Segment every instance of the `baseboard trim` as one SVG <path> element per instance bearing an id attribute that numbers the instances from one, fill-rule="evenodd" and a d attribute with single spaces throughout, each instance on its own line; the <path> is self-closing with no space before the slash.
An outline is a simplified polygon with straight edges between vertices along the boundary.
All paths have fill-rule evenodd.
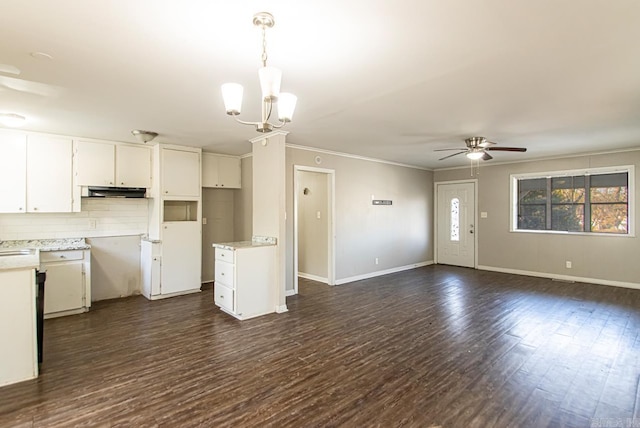
<path id="1" fill-rule="evenodd" d="M 342 285 L 348 283 L 357 281 L 376 277 L 399 272 L 409 270 L 434 264 L 433 260 L 427 261 L 388 269 L 355 276 L 336 280 L 334 285 Z"/>
<path id="2" fill-rule="evenodd" d="M 504 273 L 529 276 L 553 279 L 586 283 L 611 286 L 635 289 L 640 289 L 640 284 L 636 283 L 619 281 L 582 277 L 573 276 L 548 273 L 505 268 L 479 265 L 477 269 Z"/>
<path id="3" fill-rule="evenodd" d="M 296 290 L 291 289 L 293 290 L 286 290 L 285 292 L 285 296 L 288 297 L 298 294 L 294 291 Z"/>
<path id="4" fill-rule="evenodd" d="M 288 309 L 286 305 L 287 304 L 283 305 L 276 306 L 276 313 L 284 313 L 288 312 Z"/>
<path id="5" fill-rule="evenodd" d="M 302 272 L 298 272 L 298 276 L 307 279 L 323 283 L 328 284 L 328 279 L 326 278 Z"/>

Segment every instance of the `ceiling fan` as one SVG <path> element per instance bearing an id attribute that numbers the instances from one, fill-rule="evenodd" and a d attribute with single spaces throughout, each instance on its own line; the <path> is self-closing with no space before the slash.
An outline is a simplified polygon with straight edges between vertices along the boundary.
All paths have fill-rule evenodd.
<path id="1" fill-rule="evenodd" d="M 39 96 L 52 97 L 59 96 L 62 92 L 62 88 L 57 86 L 18 78 L 18 77 L 5 76 L 4 74 L 18 76 L 22 73 L 17 67 L 7 64 L 0 64 L 0 91 L 6 90 L 10 90 L 37 95 Z"/>
<path id="2" fill-rule="evenodd" d="M 456 148 L 438 149 L 433 151 L 448 151 L 455 150 L 458 152 L 444 157 L 438 160 L 442 160 L 465 153 L 468 159 L 475 160 L 489 160 L 494 158 L 487 151 L 499 151 L 522 152 L 526 152 L 527 148 L 509 147 L 493 147 L 496 143 L 488 141 L 485 137 L 471 137 L 465 139 L 466 148 Z"/>

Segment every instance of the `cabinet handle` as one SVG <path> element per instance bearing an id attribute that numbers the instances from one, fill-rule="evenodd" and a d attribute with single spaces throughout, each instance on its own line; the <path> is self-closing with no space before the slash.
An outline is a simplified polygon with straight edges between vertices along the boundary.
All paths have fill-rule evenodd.
<path id="1" fill-rule="evenodd" d="M 109 184 L 113 184 L 114 183 L 110 181 Z"/>
<path id="2" fill-rule="evenodd" d="M 221 297 L 219 298 L 224 299 L 224 296 L 222 295 L 219 296 Z"/>
<path id="3" fill-rule="evenodd" d="M 22 211 L 24 209 L 21 207 L 19 207 L 19 211 Z"/>
<path id="4" fill-rule="evenodd" d="M 64 255 L 60 255 L 60 258 L 64 259 L 66 257 Z"/>
<path id="5" fill-rule="evenodd" d="M 119 184 L 123 185 L 126 183 L 122 182 Z"/>
<path id="6" fill-rule="evenodd" d="M 165 194 L 168 194 L 169 193 L 168 190 L 165 190 Z"/>
<path id="7" fill-rule="evenodd" d="M 221 184 L 221 187 L 224 187 L 224 184 Z"/>
<path id="8" fill-rule="evenodd" d="M 36 207 L 34 207 L 34 211 L 37 211 L 39 209 Z"/>
<path id="9" fill-rule="evenodd" d="M 222 276 L 224 276 L 224 273 L 221 273 Z"/>

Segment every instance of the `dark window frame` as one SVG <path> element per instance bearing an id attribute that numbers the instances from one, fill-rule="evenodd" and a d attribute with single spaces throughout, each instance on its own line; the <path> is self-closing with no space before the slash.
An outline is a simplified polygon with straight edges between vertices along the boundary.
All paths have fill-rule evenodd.
<path id="1" fill-rule="evenodd" d="M 619 236 L 634 236 L 634 167 L 630 166 L 608 168 L 599 168 L 584 170 L 554 172 L 535 174 L 511 174 L 512 186 L 511 206 L 512 210 L 511 231 L 518 232 L 527 232 L 573 234 Z M 605 205 L 618 206 L 624 209 L 623 222 L 617 225 L 617 230 L 594 230 L 593 208 L 605 206 Z M 617 188 L 624 189 L 626 200 L 604 201 L 594 201 L 591 190 L 595 188 Z M 576 227 L 566 223 L 562 224 L 563 228 L 559 228 L 557 222 L 559 217 L 554 220 L 554 207 L 566 207 L 570 211 L 582 211 L 581 215 L 564 217 L 570 222 L 573 218 L 582 224 Z M 598 185 L 592 184 L 591 177 L 607 176 L 615 182 L 620 180 L 622 176 L 626 177 L 626 184 Z M 555 197 L 553 191 L 560 189 L 571 189 L 578 192 L 577 196 L 572 194 L 568 200 L 554 201 Z M 526 192 L 533 190 L 538 191 L 533 197 L 526 201 Z M 520 213 L 525 209 L 534 216 L 527 219 Z M 570 179 L 572 183 L 567 186 L 562 186 L 564 179 Z M 556 179 L 561 186 L 555 187 L 551 186 Z M 529 183 L 522 189 L 523 182 Z M 542 215 L 544 219 L 544 229 L 542 225 Z M 595 179 L 601 183 L 604 179 Z"/>

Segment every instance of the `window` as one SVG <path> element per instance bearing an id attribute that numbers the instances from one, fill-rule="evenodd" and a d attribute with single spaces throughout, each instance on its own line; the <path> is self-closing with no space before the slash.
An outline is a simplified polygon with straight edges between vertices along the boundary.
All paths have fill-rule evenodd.
<path id="1" fill-rule="evenodd" d="M 454 197 L 451 201 L 451 210 L 450 233 L 450 241 L 460 241 L 459 228 L 459 199 Z"/>
<path id="2" fill-rule="evenodd" d="M 585 233 L 629 234 L 631 206 L 630 200 L 633 172 L 633 166 L 621 168 L 608 168 L 554 173 L 514 175 L 512 181 L 513 230 L 560 231 L 564 232 Z"/>

